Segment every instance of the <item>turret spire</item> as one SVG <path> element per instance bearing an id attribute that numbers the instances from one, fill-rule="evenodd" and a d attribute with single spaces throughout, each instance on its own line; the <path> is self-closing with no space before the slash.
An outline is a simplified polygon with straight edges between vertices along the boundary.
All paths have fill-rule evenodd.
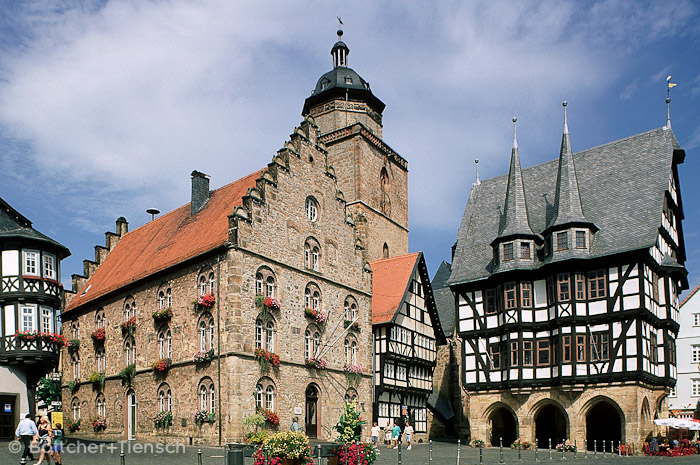
<path id="1" fill-rule="evenodd" d="M 331 55 L 333 56 L 333 60 L 334 68 L 343 67 L 347 67 L 347 57 L 349 54 L 349 49 L 346 44 L 342 40 L 343 30 L 339 28 L 337 32 L 338 40 L 334 45 L 331 51 Z"/>
<path id="2" fill-rule="evenodd" d="M 564 127 L 560 151 L 554 210 L 554 214 L 549 225 L 550 227 L 572 223 L 591 223 L 585 217 L 583 213 L 570 139 L 566 110 L 567 104 L 565 100 L 562 104 L 564 108 Z"/>
<path id="3" fill-rule="evenodd" d="M 514 133 L 513 148 L 512 148 L 506 195 L 503 212 L 503 217 L 498 238 L 517 235 L 524 235 L 533 236 L 535 235 L 530 227 L 529 222 L 520 162 L 516 134 L 516 126 L 517 118 L 513 116 Z"/>
<path id="4" fill-rule="evenodd" d="M 678 83 L 673 83 L 670 81 L 672 76 L 670 75 L 666 77 L 667 85 L 667 97 L 666 101 L 667 107 L 667 121 L 665 127 L 665 129 L 671 129 L 670 110 L 670 101 L 671 103 L 670 94 L 670 89 L 678 85 L 676 84 Z"/>
<path id="5" fill-rule="evenodd" d="M 474 183 L 473 182 L 473 186 L 479 186 L 481 183 L 479 176 L 479 171 L 478 167 L 479 159 L 475 159 L 476 177 L 476 179 Z"/>

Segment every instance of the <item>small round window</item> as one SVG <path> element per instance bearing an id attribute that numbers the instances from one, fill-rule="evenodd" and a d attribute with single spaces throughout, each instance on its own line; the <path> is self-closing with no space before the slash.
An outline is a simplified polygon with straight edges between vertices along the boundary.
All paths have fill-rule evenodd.
<path id="1" fill-rule="evenodd" d="M 311 197 L 307 197 L 305 205 L 307 218 L 312 222 L 316 221 L 318 217 L 318 205 L 315 199 Z"/>

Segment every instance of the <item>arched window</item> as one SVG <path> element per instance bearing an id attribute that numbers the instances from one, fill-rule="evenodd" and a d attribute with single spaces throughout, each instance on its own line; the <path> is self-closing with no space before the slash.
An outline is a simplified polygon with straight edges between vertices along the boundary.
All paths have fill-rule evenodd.
<path id="1" fill-rule="evenodd" d="M 274 324 L 272 321 L 268 321 L 266 325 L 265 337 L 266 341 L 266 350 L 269 352 L 274 352 Z"/>
<path id="2" fill-rule="evenodd" d="M 216 402 L 215 389 L 213 381 L 209 378 L 205 378 L 200 381 L 198 390 L 199 402 L 200 410 L 206 411 L 213 414 L 216 410 Z"/>
<path id="3" fill-rule="evenodd" d="M 387 244 L 388 243 L 384 243 L 383 248 L 383 258 L 389 258 L 389 248 Z"/>
<path id="4" fill-rule="evenodd" d="M 106 365 L 105 352 L 103 347 L 100 347 L 95 350 L 95 355 L 97 366 L 97 371 L 101 373 L 106 371 Z"/>
<path id="5" fill-rule="evenodd" d="M 256 295 L 262 295 L 268 297 L 276 297 L 276 280 L 275 275 L 270 269 L 266 267 L 262 267 L 257 271 L 255 280 L 256 290 Z"/>
<path id="6" fill-rule="evenodd" d="M 272 385 L 268 385 L 265 392 L 265 407 L 267 410 L 274 411 L 275 407 L 274 406 L 275 393 L 274 389 Z"/>
<path id="7" fill-rule="evenodd" d="M 256 387 L 255 394 L 255 400 L 256 408 L 264 408 L 263 391 L 262 385 L 258 384 Z"/>
<path id="8" fill-rule="evenodd" d="M 206 276 L 202 275 L 201 275 L 199 279 L 199 292 L 200 296 L 203 296 L 207 294 L 207 281 Z"/>
<path id="9" fill-rule="evenodd" d="M 318 218 L 318 204 L 316 200 L 312 197 L 307 197 L 305 204 L 306 215 L 308 219 L 312 222 L 316 222 Z"/>
<path id="10" fill-rule="evenodd" d="M 349 296 L 345 299 L 344 308 L 344 320 L 350 321 L 354 321 L 358 316 L 357 311 L 357 302 L 353 297 Z"/>
<path id="11" fill-rule="evenodd" d="M 158 390 L 158 395 L 160 412 L 167 412 L 172 410 L 172 398 L 171 391 L 170 387 L 166 384 L 162 384 Z"/>
<path id="12" fill-rule="evenodd" d="M 320 341 L 320 335 L 318 331 L 312 327 L 308 327 L 305 332 L 305 359 L 310 359 L 316 357 L 318 352 Z"/>
<path id="13" fill-rule="evenodd" d="M 357 364 L 357 344 L 355 340 L 345 339 L 344 345 L 345 359 L 345 365 L 353 365 Z"/>
<path id="14" fill-rule="evenodd" d="M 71 322 L 71 331 L 72 339 L 79 339 L 80 335 L 79 322 L 75 321 Z"/>
<path id="15" fill-rule="evenodd" d="M 124 349 L 126 360 L 126 365 L 135 364 L 135 343 L 133 337 L 126 337 L 124 344 Z"/>
<path id="16" fill-rule="evenodd" d="M 132 296 L 128 296 L 125 300 L 124 307 L 124 321 L 128 320 L 136 315 L 136 306 L 134 298 Z"/>
<path id="17" fill-rule="evenodd" d="M 276 389 L 273 381 L 269 378 L 265 377 L 260 379 L 256 385 L 255 392 L 255 396 L 256 408 L 264 408 L 271 411 L 275 410 Z"/>
<path id="18" fill-rule="evenodd" d="M 95 314 L 95 324 L 97 329 L 104 328 L 105 328 L 104 310 L 102 309 L 98 309 Z"/>
<path id="19" fill-rule="evenodd" d="M 275 323 L 271 318 L 265 322 L 261 318 L 257 318 L 255 325 L 255 344 L 256 348 L 262 348 L 270 352 L 274 352 L 275 342 Z"/>
<path id="20" fill-rule="evenodd" d="M 350 404 L 358 399 L 358 395 L 356 390 L 351 388 L 347 390 L 345 394 L 344 399 L 345 404 Z"/>
<path id="21" fill-rule="evenodd" d="M 320 289 L 313 283 L 309 283 L 305 290 L 305 308 L 311 308 L 317 310 L 321 310 L 321 296 Z"/>
<path id="22" fill-rule="evenodd" d="M 206 313 L 202 315 L 201 314 L 198 324 L 199 341 L 200 349 L 205 351 L 213 348 L 215 339 L 215 329 L 214 320 L 210 313 Z"/>
<path id="23" fill-rule="evenodd" d="M 73 417 L 74 420 L 79 420 L 81 417 L 81 408 L 80 403 L 77 397 L 72 399 L 71 405 Z"/>
<path id="24" fill-rule="evenodd" d="M 106 401 L 103 394 L 99 393 L 96 399 L 96 412 L 98 416 L 106 417 Z"/>
<path id="25" fill-rule="evenodd" d="M 198 291 L 200 296 L 203 296 L 209 294 L 213 294 L 215 290 L 215 272 L 208 266 L 201 270 L 197 282 Z"/>
<path id="26" fill-rule="evenodd" d="M 308 238 L 305 243 L 304 248 L 304 253 L 305 267 L 312 270 L 316 271 L 320 271 L 320 265 L 321 251 L 319 243 L 313 238 Z"/>
<path id="27" fill-rule="evenodd" d="M 71 360 L 73 375 L 73 380 L 77 382 L 80 378 L 81 370 L 79 353 L 76 352 L 71 355 Z"/>
<path id="28" fill-rule="evenodd" d="M 171 358 L 172 335 L 170 330 L 166 328 L 158 334 L 158 338 L 159 350 L 160 358 Z"/>
<path id="29" fill-rule="evenodd" d="M 163 309 L 166 308 L 166 299 L 165 292 L 164 290 L 160 290 L 158 294 L 158 305 L 159 309 Z"/>

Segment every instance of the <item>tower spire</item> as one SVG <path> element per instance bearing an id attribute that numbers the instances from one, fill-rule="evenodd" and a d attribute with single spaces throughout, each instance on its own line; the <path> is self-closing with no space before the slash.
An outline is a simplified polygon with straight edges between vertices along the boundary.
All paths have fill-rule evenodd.
<path id="1" fill-rule="evenodd" d="M 516 126 L 517 118 L 513 116 L 512 120 L 514 127 L 514 137 L 509 170 L 507 187 L 503 213 L 503 218 L 499 232 L 498 238 L 517 235 L 535 236 L 529 224 L 529 221 L 523 181 L 516 135 Z"/>
<path id="2" fill-rule="evenodd" d="M 337 31 L 338 41 L 334 45 L 331 51 L 331 55 L 333 56 L 333 62 L 334 68 L 343 67 L 347 67 L 347 57 L 349 54 L 349 49 L 346 44 L 342 41 L 343 31 L 340 27 Z M 342 21 L 338 18 L 340 25 L 343 25 Z"/>
<path id="3" fill-rule="evenodd" d="M 474 183 L 473 182 L 473 186 L 478 186 L 481 184 L 479 176 L 479 171 L 478 167 L 479 159 L 475 159 L 476 177 L 476 179 Z"/>
<path id="4" fill-rule="evenodd" d="M 665 127 L 665 129 L 671 129 L 670 110 L 670 101 L 671 103 L 670 94 L 670 89 L 678 85 L 676 84 L 678 83 L 673 83 L 670 81 L 672 76 L 670 75 L 666 78 L 667 84 L 667 96 L 666 100 L 667 108 L 667 121 Z"/>
<path id="5" fill-rule="evenodd" d="M 564 126 L 559 159 L 554 210 L 554 214 L 549 225 L 551 227 L 573 223 L 591 223 L 584 216 L 581 203 L 579 189 L 574 162 L 568 126 L 567 113 L 566 108 L 568 104 L 566 100 L 561 104 L 564 108 Z"/>

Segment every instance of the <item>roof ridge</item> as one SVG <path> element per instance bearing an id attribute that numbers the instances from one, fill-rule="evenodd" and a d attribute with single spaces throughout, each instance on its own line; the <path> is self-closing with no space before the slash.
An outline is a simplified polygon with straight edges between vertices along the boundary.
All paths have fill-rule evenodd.
<path id="1" fill-rule="evenodd" d="M 401 255 L 393 256 L 385 258 L 378 259 L 370 262 L 370 265 L 375 264 L 377 264 L 381 262 L 390 261 L 399 259 L 403 259 L 411 256 L 415 256 L 420 254 L 423 252 L 421 251 L 416 251 L 418 252 L 414 252 Z"/>

